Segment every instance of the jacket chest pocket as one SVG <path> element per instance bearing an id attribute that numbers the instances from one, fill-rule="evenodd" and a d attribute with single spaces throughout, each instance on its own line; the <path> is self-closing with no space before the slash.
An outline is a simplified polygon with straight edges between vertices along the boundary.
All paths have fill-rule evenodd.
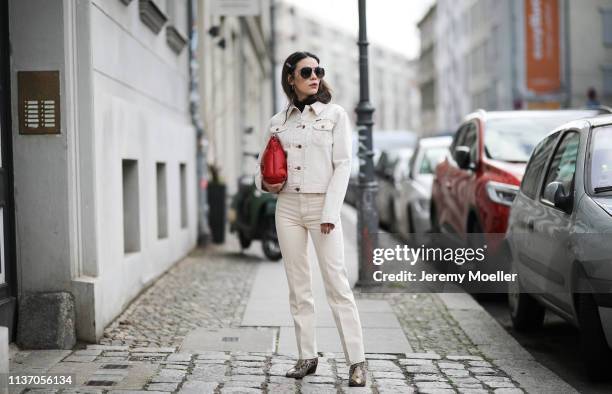
<path id="1" fill-rule="evenodd" d="M 291 141 L 289 137 L 288 126 L 286 125 L 281 125 L 277 126 L 272 126 L 270 129 L 270 137 L 275 136 L 280 140 L 282 147 L 283 145 L 283 150 L 287 153 Z"/>
<path id="2" fill-rule="evenodd" d="M 312 127 L 312 139 L 313 143 L 317 145 L 324 146 L 331 145 L 333 141 L 333 135 L 332 133 L 335 123 L 332 119 L 322 119 L 321 120 L 315 121 Z"/>

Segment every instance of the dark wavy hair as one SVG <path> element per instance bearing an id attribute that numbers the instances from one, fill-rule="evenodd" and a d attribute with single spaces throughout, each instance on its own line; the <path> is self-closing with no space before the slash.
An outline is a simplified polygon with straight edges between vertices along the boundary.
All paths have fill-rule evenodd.
<path id="1" fill-rule="evenodd" d="M 287 112 L 292 104 L 297 103 L 297 95 L 293 90 L 288 81 L 288 76 L 291 75 L 295 78 L 296 76 L 295 72 L 297 63 L 303 59 L 309 57 L 314 58 L 319 64 L 320 62 L 319 57 L 307 51 L 300 51 L 293 53 L 287 57 L 283 64 L 281 75 L 281 85 L 289 101 L 289 104 L 286 110 L 286 119 L 287 117 Z M 332 97 L 331 93 L 331 89 L 324 79 L 321 79 L 318 90 L 314 97 L 319 101 L 326 104 L 330 102 Z"/>

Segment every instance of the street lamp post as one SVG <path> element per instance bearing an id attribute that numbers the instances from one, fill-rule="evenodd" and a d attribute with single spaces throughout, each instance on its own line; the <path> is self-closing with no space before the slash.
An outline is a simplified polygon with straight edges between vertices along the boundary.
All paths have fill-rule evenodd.
<path id="1" fill-rule="evenodd" d="M 357 115 L 357 123 L 359 138 L 359 148 L 358 155 L 360 164 L 359 168 L 357 209 L 358 213 L 358 245 L 359 271 L 358 286 L 372 286 L 373 280 L 374 266 L 372 262 L 373 252 L 378 243 L 378 216 L 375 205 L 375 198 L 378 186 L 374 174 L 372 143 L 372 127 L 373 123 L 372 116 L 374 109 L 369 100 L 369 85 L 366 22 L 366 0 L 358 0 L 359 12 L 359 37 L 358 41 L 359 51 L 360 86 L 360 99 L 356 109 Z"/>

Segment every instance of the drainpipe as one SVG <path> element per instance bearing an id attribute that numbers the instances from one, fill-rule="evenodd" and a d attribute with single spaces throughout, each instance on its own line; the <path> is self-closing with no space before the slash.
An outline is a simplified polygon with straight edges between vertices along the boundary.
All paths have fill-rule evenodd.
<path id="1" fill-rule="evenodd" d="M 196 169 L 198 185 L 198 215 L 197 241 L 200 246 L 204 246 L 208 244 L 210 237 L 210 230 L 208 224 L 208 207 L 207 194 L 208 176 L 207 169 L 206 152 L 208 145 L 199 111 L 201 98 L 199 93 L 198 76 L 199 67 L 197 57 L 198 38 L 197 25 L 197 17 L 198 13 L 197 4 L 197 0 L 188 0 L 188 5 L 189 65 L 189 105 L 192 124 L 196 130 Z"/>

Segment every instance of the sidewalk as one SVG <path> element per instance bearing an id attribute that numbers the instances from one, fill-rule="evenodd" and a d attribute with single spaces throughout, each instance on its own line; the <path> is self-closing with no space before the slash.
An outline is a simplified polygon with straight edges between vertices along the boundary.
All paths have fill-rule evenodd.
<path id="1" fill-rule="evenodd" d="M 328 306 L 311 244 L 310 251 L 317 316 L 317 342 L 322 353 L 316 375 L 300 380 L 284 378 L 284 372 L 293 364 L 296 350 L 294 334 L 288 303 L 286 279 L 281 262 L 273 263 L 265 260 L 256 242 L 242 255 L 235 236 L 228 235 L 226 244 L 196 251 L 176 265 L 140 296 L 107 329 L 99 344 L 86 346 L 74 351 L 20 351 L 11 345 L 10 373 L 76 373 L 76 385 L 64 390 L 33 390 L 29 392 L 62 393 L 252 393 L 343 393 L 456 393 L 570 393 L 575 391 L 553 373 L 539 364 L 467 294 L 370 294 L 354 290 L 363 326 L 369 370 L 368 387 L 348 389 L 347 382 L 348 371 L 340 346 L 339 338 Z M 356 280 L 355 210 L 345 205 L 343 214 L 349 275 L 352 281 Z M 13 388 L 11 394 L 25 391 Z"/>

